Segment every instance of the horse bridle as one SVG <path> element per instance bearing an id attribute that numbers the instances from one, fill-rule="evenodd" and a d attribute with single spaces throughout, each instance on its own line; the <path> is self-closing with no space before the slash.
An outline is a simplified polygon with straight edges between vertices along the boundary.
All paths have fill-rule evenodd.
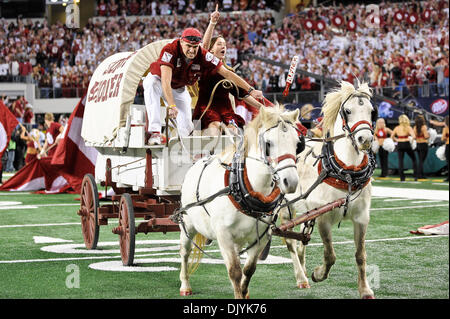
<path id="1" fill-rule="evenodd" d="M 260 133 L 258 136 L 258 141 L 260 146 L 261 154 L 261 159 L 250 157 L 250 158 L 262 161 L 268 167 L 271 172 L 274 181 L 278 181 L 279 178 L 277 173 L 285 169 L 294 167 L 296 169 L 295 161 L 296 163 L 296 156 L 292 154 L 287 153 L 280 156 L 274 159 L 267 155 L 266 148 L 266 141 L 264 137 L 265 134 L 272 129 L 277 128 L 282 123 L 282 129 L 285 133 L 288 129 L 287 125 L 291 125 L 295 130 L 296 126 L 289 122 L 283 120 L 279 120 L 277 124 Z M 287 159 L 293 159 L 294 164 L 287 165 L 280 168 L 273 168 L 272 163 L 278 164 L 282 161 Z"/>
<path id="2" fill-rule="evenodd" d="M 371 97 L 369 94 L 362 92 L 357 92 L 359 93 L 350 94 L 344 101 L 341 105 L 339 112 L 342 120 L 342 129 L 347 132 L 346 136 L 350 138 L 353 146 L 358 154 L 359 152 L 355 139 L 354 135 L 360 131 L 365 130 L 369 130 L 373 136 L 374 133 L 372 123 L 365 120 L 358 121 L 350 127 L 348 123 L 348 119 L 344 109 L 345 104 L 351 99 L 355 97 L 362 98 L 368 98 L 370 102 Z M 371 106 L 374 108 L 371 114 L 371 120 L 373 123 L 376 119 L 377 113 L 375 106 Z M 359 128 L 357 127 L 364 124 L 368 125 Z"/>
<path id="3" fill-rule="evenodd" d="M 376 161 L 373 152 L 369 151 L 369 158 L 368 165 L 362 171 L 358 172 L 345 171 L 336 161 L 332 142 L 343 137 L 349 137 L 355 150 L 359 153 L 354 136 L 358 132 L 362 130 L 369 130 L 373 133 L 372 124 L 365 120 L 359 121 L 349 127 L 347 117 L 344 110 L 345 105 L 352 97 L 361 97 L 371 99 L 370 95 L 359 91 L 358 93 L 349 95 L 341 105 L 339 112 L 343 122 L 343 130 L 348 132 L 332 137 L 327 136 L 324 138 L 310 138 L 309 141 L 315 141 L 324 143 L 322 149 L 322 153 L 319 157 L 318 155 L 314 167 L 319 160 L 324 161 L 325 165 L 319 176 L 316 180 L 307 190 L 307 191 L 299 196 L 280 205 L 279 209 L 286 207 L 300 200 L 307 198 L 312 191 L 326 178 L 330 176 L 337 179 L 340 179 L 348 183 L 349 187 L 346 201 L 345 212 L 348 206 L 349 198 L 351 191 L 353 185 L 360 189 L 367 179 L 371 177 L 376 165 Z M 374 122 L 377 116 L 377 110 L 374 106 L 371 117 L 371 121 Z M 358 127 L 363 124 L 369 125 L 359 128 Z"/>

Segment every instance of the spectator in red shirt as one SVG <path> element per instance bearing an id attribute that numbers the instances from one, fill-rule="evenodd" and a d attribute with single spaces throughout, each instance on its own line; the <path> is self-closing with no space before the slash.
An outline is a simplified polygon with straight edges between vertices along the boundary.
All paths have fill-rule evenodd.
<path id="1" fill-rule="evenodd" d="M 23 117 L 23 122 L 26 123 L 31 123 L 33 118 L 34 118 L 34 114 L 32 109 L 32 105 L 29 103 L 27 103 L 25 107 L 25 111 Z"/>
<path id="2" fill-rule="evenodd" d="M 97 6 L 97 12 L 98 16 L 106 16 L 107 10 L 107 6 L 105 2 L 103 1 L 105 0 L 100 0 L 100 2 Z"/>
<path id="3" fill-rule="evenodd" d="M 108 15 L 111 16 L 117 16 L 118 14 L 119 6 L 116 4 L 115 0 L 110 0 L 110 3 L 108 5 Z"/>
<path id="4" fill-rule="evenodd" d="M 24 98 L 23 96 L 19 96 L 16 101 L 13 102 L 11 107 L 11 111 L 16 118 L 20 123 L 23 123 L 23 119 L 25 104 Z"/>
<path id="5" fill-rule="evenodd" d="M 25 78 L 29 75 L 30 75 L 32 71 L 32 67 L 30 62 L 28 61 L 30 60 L 25 61 L 22 57 L 20 60 L 19 67 L 19 74 L 24 78 Z"/>
<path id="6" fill-rule="evenodd" d="M 149 73 L 143 83 L 145 104 L 147 109 L 149 128 L 149 137 L 148 144 L 162 144 L 160 109 L 160 99 L 162 96 L 169 106 L 168 113 L 169 118 L 176 119 L 178 131 L 180 135 L 185 136 L 189 135 L 193 129 L 193 125 L 191 119 L 191 98 L 185 86 L 195 84 L 203 72 L 210 71 L 212 75 L 218 73 L 227 79 L 232 81 L 245 90 L 254 98 L 263 98 L 262 92 L 255 89 L 248 84 L 240 77 L 233 72 L 225 68 L 220 60 L 211 53 L 199 47 L 203 35 L 196 28 L 188 28 L 183 31 L 181 38 L 177 39 L 163 47 L 158 60 L 151 64 Z"/>
<path id="7" fill-rule="evenodd" d="M 131 15 L 138 15 L 140 10 L 140 7 L 139 2 L 138 4 L 136 0 L 130 0 L 132 1 L 128 3 L 128 11 L 129 11 Z"/>

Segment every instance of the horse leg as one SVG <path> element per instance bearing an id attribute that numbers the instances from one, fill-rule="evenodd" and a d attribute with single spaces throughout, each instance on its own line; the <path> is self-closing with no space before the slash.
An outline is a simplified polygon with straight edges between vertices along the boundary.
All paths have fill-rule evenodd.
<path id="1" fill-rule="evenodd" d="M 192 250 L 192 242 L 190 238 L 193 238 L 195 234 L 192 231 L 189 233 L 190 239 L 186 234 L 183 228 L 180 233 L 180 253 L 181 259 L 180 282 L 181 280 L 180 295 L 185 296 L 192 295 L 192 290 L 189 281 L 188 264 L 189 256 Z"/>
<path id="2" fill-rule="evenodd" d="M 319 282 L 324 280 L 328 278 L 329 271 L 334 264 L 336 259 L 336 257 L 332 243 L 331 228 L 331 224 L 327 222 L 321 222 L 319 218 L 318 223 L 318 227 L 320 235 L 322 239 L 324 250 L 324 263 L 321 265 L 315 268 L 312 274 L 312 280 L 315 282 Z"/>
<path id="3" fill-rule="evenodd" d="M 217 241 L 228 272 L 228 275 L 233 287 L 235 299 L 243 299 L 244 297 L 241 289 L 242 271 L 239 256 L 234 246 L 232 238 L 230 236 L 226 236 L 223 232 L 217 232 Z"/>
<path id="4" fill-rule="evenodd" d="M 268 237 L 266 237 L 266 240 L 262 239 L 260 245 L 256 246 L 252 248 L 247 251 L 247 258 L 243 268 L 243 277 L 241 283 L 241 288 L 243 296 L 247 299 L 249 299 L 249 289 L 248 289 L 251 278 L 256 270 L 257 262 L 261 253 L 264 249 L 268 243 Z"/>
<path id="5" fill-rule="evenodd" d="M 241 283 L 241 289 L 243 296 L 247 299 L 249 299 L 249 291 L 248 289 L 251 278 L 253 275 L 256 269 L 259 254 L 261 251 L 260 249 L 258 250 L 254 250 L 248 251 L 247 255 L 248 255 L 247 259 L 243 268 L 243 275 Z"/>
<path id="6" fill-rule="evenodd" d="M 304 248 L 303 251 L 303 255 L 300 254 L 303 244 L 297 241 L 298 240 L 288 238 L 284 238 L 286 245 L 291 257 L 293 263 L 294 273 L 296 279 L 296 283 L 298 288 L 310 288 L 310 286 L 306 274 L 306 270 L 304 265 Z M 292 219 L 294 217 L 285 209 L 283 209 L 280 214 L 281 218 L 281 225 L 288 220 Z M 301 244 L 297 249 L 297 243 Z M 302 231 L 302 228 L 299 230 Z M 300 226 L 303 227 L 303 225 Z"/>
<path id="7" fill-rule="evenodd" d="M 305 246 L 302 242 L 298 242 L 298 246 L 297 251 L 298 257 L 304 273 L 306 278 L 307 275 L 306 264 L 305 255 L 306 257 L 306 244 Z"/>
<path id="8" fill-rule="evenodd" d="M 355 257 L 358 270 L 358 289 L 361 299 L 374 299 L 374 294 L 372 290 L 369 286 L 366 276 L 366 259 L 365 240 L 365 236 L 367 228 L 367 224 L 360 223 L 354 222 L 354 238 L 356 249 Z"/>
<path id="9" fill-rule="evenodd" d="M 310 288 L 308 280 L 305 273 L 304 262 L 304 253 L 303 256 L 303 265 L 302 262 L 301 255 L 299 254 L 301 246 L 297 249 L 297 241 L 294 239 L 290 239 L 286 238 L 285 240 L 287 248 L 290 253 L 293 264 L 295 276 L 298 288 Z M 302 247 L 303 245 L 300 243 Z"/>

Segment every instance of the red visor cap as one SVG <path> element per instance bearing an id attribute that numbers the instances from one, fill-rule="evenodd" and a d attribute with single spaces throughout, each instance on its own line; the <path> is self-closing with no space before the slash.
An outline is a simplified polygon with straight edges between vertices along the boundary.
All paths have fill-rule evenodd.
<path id="1" fill-rule="evenodd" d="M 202 40 L 202 35 L 200 31 L 198 29 L 194 28 L 188 28 L 184 30 L 181 37 L 183 41 L 187 42 L 191 44 L 199 44 Z"/>

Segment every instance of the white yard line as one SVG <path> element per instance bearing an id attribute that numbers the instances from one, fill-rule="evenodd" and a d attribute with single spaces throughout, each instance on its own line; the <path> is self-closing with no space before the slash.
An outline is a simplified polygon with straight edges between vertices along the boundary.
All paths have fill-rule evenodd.
<path id="1" fill-rule="evenodd" d="M 0 225 L 0 228 L 13 228 L 30 227 L 40 227 L 59 226 L 76 225 L 80 225 L 80 222 L 74 223 L 76 222 L 71 222 L 73 223 L 59 223 L 41 224 L 33 224 L 15 225 Z"/>
<path id="2" fill-rule="evenodd" d="M 0 196 L 7 196 L 24 195 L 28 195 L 32 193 L 29 192 L 0 192 Z"/>
<path id="3" fill-rule="evenodd" d="M 375 208 L 371 208 L 370 211 L 384 211 L 393 210 L 414 209 L 432 207 L 446 207 L 450 205 L 446 203 L 443 204 L 423 205 L 409 206 L 387 207 Z M 0 228 L 10 228 L 31 227 L 42 227 L 59 226 L 76 225 L 80 225 L 80 223 L 78 222 L 73 222 L 71 223 L 58 223 L 38 224 L 34 224 L 12 225 L 0 225 Z M 109 224 L 118 222 L 118 220 L 109 220 L 108 222 Z M 136 221 L 140 221 L 140 219 L 136 219 Z M 428 201 L 424 202 L 428 204 Z"/>
<path id="4" fill-rule="evenodd" d="M 365 240 L 365 243 L 380 242 L 396 241 L 409 240 L 424 239 L 428 239 L 444 237 L 448 237 L 450 235 L 433 235 L 427 236 L 423 235 L 420 235 L 416 236 L 407 237 L 393 238 L 387 238 L 379 239 Z M 354 244 L 354 241 L 344 241 L 340 242 L 333 242 L 333 245 L 337 245 Z M 323 243 L 311 243 L 307 245 L 310 246 L 323 246 Z M 273 246 L 270 248 L 286 248 L 286 246 L 282 245 L 278 246 Z"/>
<path id="5" fill-rule="evenodd" d="M 80 204 L 78 203 L 63 203 L 59 204 L 55 203 L 56 204 L 46 204 L 26 205 L 16 205 L 4 206 L 0 206 L 0 210 L 6 210 L 25 209 L 36 209 L 40 207 L 53 207 L 72 206 L 80 206 Z"/>
<path id="6" fill-rule="evenodd" d="M 414 204 L 429 203 L 442 202 L 445 200 L 425 200 L 423 201 L 413 201 L 410 203 Z"/>
<path id="7" fill-rule="evenodd" d="M 371 208 L 370 211 L 377 211 L 394 210 L 413 209 L 421 208 L 434 207 L 447 207 L 450 205 L 448 204 L 435 204 L 433 205 L 426 205 L 408 206 L 395 207 L 377 208 Z"/>
<path id="8" fill-rule="evenodd" d="M 121 256 L 91 256 L 89 257 L 73 257 L 59 258 L 37 259 L 15 260 L 0 260 L 0 264 L 30 263 L 41 262 L 64 261 L 89 260 L 108 259 L 112 259 L 121 258 Z M 396 238 L 388 238 L 368 240 L 364 241 L 367 243 L 377 242 L 400 241 L 407 240 L 430 239 L 438 238 L 443 237 L 448 237 L 448 235 L 433 235 L 431 236 L 416 236 Z M 354 241 L 343 241 L 341 242 L 333 242 L 334 245 L 345 245 L 350 244 L 354 245 Z M 279 246 L 272 246 L 271 249 L 286 249 L 287 246 L 281 245 Z M 310 247 L 318 246 L 322 246 L 322 243 L 313 243 L 308 245 Z M 219 250 L 206 250 L 206 252 L 216 252 Z M 141 255 L 144 256 L 152 256 L 152 254 Z M 134 257 L 140 257 L 138 254 Z M 82 253 L 80 250 L 80 254 Z"/>

